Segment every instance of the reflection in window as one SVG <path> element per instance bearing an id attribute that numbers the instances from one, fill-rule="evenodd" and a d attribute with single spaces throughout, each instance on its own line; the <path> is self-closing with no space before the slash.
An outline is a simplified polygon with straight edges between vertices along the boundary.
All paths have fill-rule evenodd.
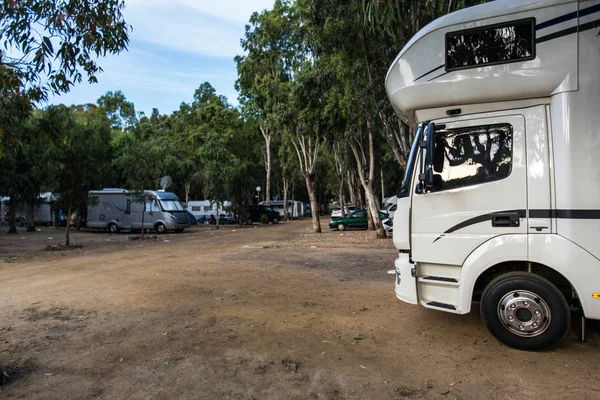
<path id="1" fill-rule="evenodd" d="M 446 38 L 446 71 L 480 66 L 526 60 L 535 58 L 534 29 L 534 18 L 525 20 L 515 21 L 500 25 L 495 25 L 479 28 L 447 33 Z"/>
<path id="2" fill-rule="evenodd" d="M 436 133 L 436 142 L 434 168 L 435 174 L 434 184 L 435 190 L 446 190 L 503 179 L 510 175 L 512 164 L 512 126 L 508 124 L 499 124 L 442 131 Z"/>

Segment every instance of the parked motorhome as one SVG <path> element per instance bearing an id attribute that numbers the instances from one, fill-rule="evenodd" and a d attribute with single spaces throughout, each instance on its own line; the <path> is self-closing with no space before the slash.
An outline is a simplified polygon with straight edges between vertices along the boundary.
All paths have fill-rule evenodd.
<path id="1" fill-rule="evenodd" d="M 386 91 L 395 110 L 412 125 L 417 127 L 395 213 L 394 243 L 400 253 L 395 262 L 397 298 L 432 309 L 460 314 L 470 313 L 473 301 L 479 301 L 482 318 L 487 328 L 498 340 L 511 347 L 528 350 L 547 350 L 561 343 L 569 329 L 572 307 L 586 318 L 600 320 L 600 169 L 598 162 L 600 142 L 600 2 L 565 0 L 499 0 L 446 15 L 426 26 L 411 39 L 393 63 L 386 78 Z"/>
<path id="2" fill-rule="evenodd" d="M 122 189 L 105 189 L 89 192 L 87 223 L 87 228 L 106 229 L 113 234 L 123 230 L 142 230 L 142 216 L 144 203 L 139 201 L 133 192 Z M 186 211 L 175 194 L 168 192 L 146 190 L 144 192 L 148 199 L 146 203 L 146 211 L 144 215 L 144 229 L 154 229 L 159 233 L 164 233 L 171 230 L 177 232 L 181 232 L 186 228 L 190 227 L 189 219 Z"/>
<path id="3" fill-rule="evenodd" d="M 56 200 L 51 193 L 41 193 L 38 199 L 34 206 L 34 223 L 37 225 L 52 225 L 52 203 Z M 7 221 L 10 208 L 9 204 L 10 200 L 10 197 L 0 197 L 0 219 L 5 218 Z M 16 205 L 15 216 L 17 220 L 26 221 L 27 215 L 27 204 L 20 202 Z"/>
<path id="4" fill-rule="evenodd" d="M 298 201 L 288 200 L 287 212 L 290 218 L 299 218 L 304 217 L 304 203 Z M 283 219 L 285 213 L 284 208 L 284 200 L 273 200 L 269 203 L 272 209 L 280 214 Z M 262 205 L 266 205 L 266 200 L 259 203 Z"/>
<path id="5" fill-rule="evenodd" d="M 199 220 L 207 220 L 212 215 L 216 217 L 217 211 L 217 206 L 214 201 L 206 200 L 202 200 L 200 201 L 190 201 L 186 204 L 187 210 L 192 214 Z M 232 205 L 229 201 L 224 201 L 223 204 L 219 204 L 219 216 L 224 217 L 228 215 L 226 209 Z"/>

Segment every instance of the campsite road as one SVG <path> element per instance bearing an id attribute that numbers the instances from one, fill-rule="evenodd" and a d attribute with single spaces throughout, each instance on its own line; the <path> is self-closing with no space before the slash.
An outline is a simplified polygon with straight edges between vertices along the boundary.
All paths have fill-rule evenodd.
<path id="1" fill-rule="evenodd" d="M 11 376 L 0 390 L 3 399 L 343 399 L 527 399 L 600 398 L 600 347 L 579 345 L 569 339 L 555 350 L 544 353 L 527 353 L 506 348 L 491 337 L 480 321 L 477 310 L 463 317 L 399 303 L 393 295 L 393 276 L 388 274 L 396 253 L 390 240 L 376 240 L 367 232 L 327 232 L 320 235 L 310 234 L 311 221 L 297 221 L 278 225 L 244 228 L 228 227 L 217 232 L 202 226 L 181 235 L 168 235 L 152 242 L 128 241 L 126 234 L 115 236 L 77 233 L 85 248 L 68 252 L 41 252 L 46 242 L 29 240 L 38 237 L 47 240 L 48 232 L 0 239 L 0 298 L 0 366 Z M 34 255 L 20 258 L 12 253 L 24 254 L 32 250 Z M 590 340 L 599 341 L 599 334 L 592 333 Z"/>

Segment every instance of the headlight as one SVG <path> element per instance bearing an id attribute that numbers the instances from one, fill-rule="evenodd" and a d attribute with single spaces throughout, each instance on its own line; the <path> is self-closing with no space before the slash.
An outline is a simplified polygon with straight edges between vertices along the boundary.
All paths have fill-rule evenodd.
<path id="1" fill-rule="evenodd" d="M 176 219 L 177 219 L 175 215 L 171 213 L 167 213 L 167 214 L 170 218 L 175 220 Z"/>

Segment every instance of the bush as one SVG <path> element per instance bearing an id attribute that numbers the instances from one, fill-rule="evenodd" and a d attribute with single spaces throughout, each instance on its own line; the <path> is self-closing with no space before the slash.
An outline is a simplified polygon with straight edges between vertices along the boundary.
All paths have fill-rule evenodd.
<path id="1" fill-rule="evenodd" d="M 262 214 L 260 217 L 259 222 L 262 224 L 267 224 L 269 223 L 269 219 L 267 215 L 266 214 Z"/>

